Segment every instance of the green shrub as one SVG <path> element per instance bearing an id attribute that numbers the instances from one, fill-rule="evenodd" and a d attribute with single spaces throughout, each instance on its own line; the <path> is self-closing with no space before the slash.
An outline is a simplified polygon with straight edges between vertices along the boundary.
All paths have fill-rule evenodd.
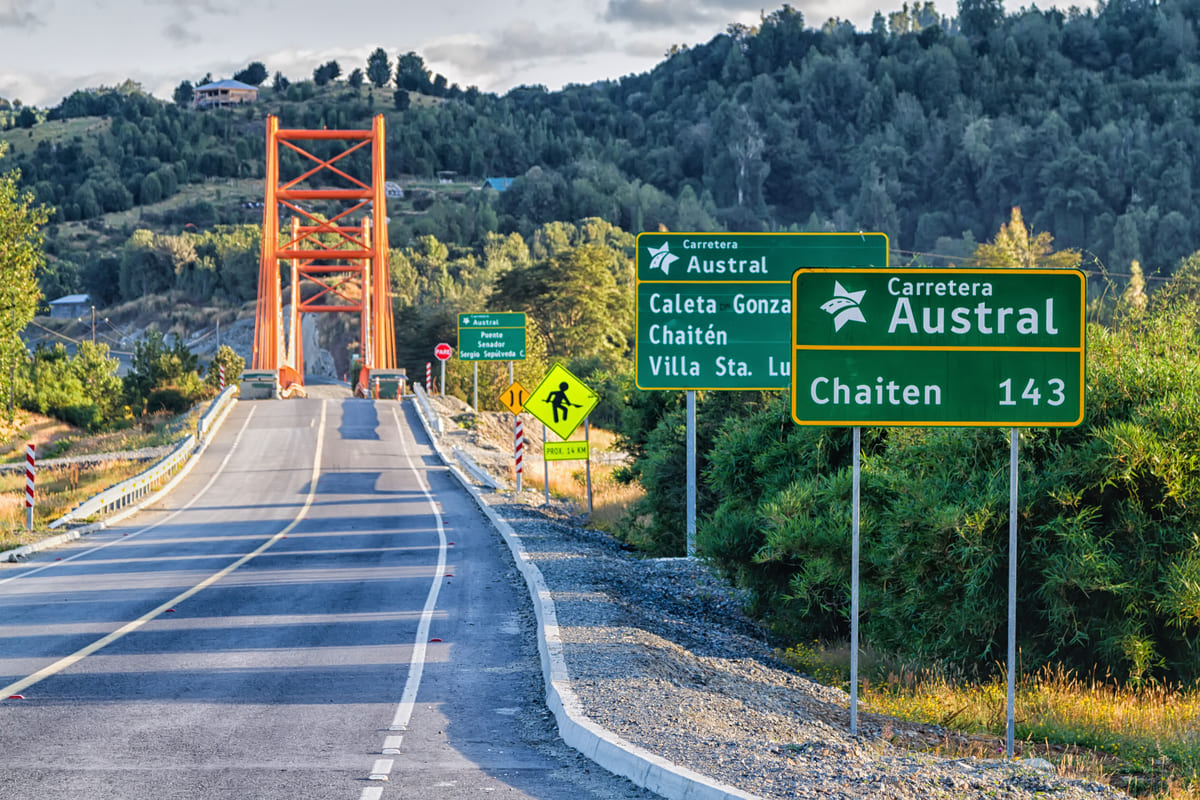
<path id="1" fill-rule="evenodd" d="M 1165 678 L 1190 682 L 1200 676 L 1200 389 L 1199 303 L 1183 294 L 1162 293 L 1144 313 L 1133 308 L 1116 317 L 1116 329 L 1089 326 L 1085 422 L 1076 429 L 1022 429 L 1019 486 L 1018 636 L 1025 670 L 1056 661 L 1086 672 L 1098 664 L 1127 679 Z M 904 657 L 987 671 L 1002 659 L 1005 651 L 1008 554 L 1008 431 L 990 429 L 894 428 L 864 430 L 861 483 L 861 622 L 864 641 Z M 714 504 L 698 529 L 700 550 L 752 592 L 753 610 L 790 642 L 843 638 L 848 632 L 851 483 L 850 430 L 793 426 L 786 396 L 748 415 L 730 413 L 715 437 L 704 478 Z M 646 505 L 662 510 L 673 506 L 652 491 Z M 651 449 L 650 468 L 664 456 Z"/>

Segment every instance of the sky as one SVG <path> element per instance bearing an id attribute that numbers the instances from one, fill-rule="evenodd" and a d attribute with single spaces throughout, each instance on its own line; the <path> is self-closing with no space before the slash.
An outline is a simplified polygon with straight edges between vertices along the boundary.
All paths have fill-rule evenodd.
<path id="1" fill-rule="evenodd" d="M 76 89 L 113 86 L 131 78 L 156 97 L 167 100 L 184 79 L 196 84 L 207 74 L 222 80 L 256 61 L 294 81 L 310 79 L 317 66 L 336 59 L 344 77 L 357 66 L 365 71 L 367 55 L 381 46 L 393 61 L 404 52 L 417 51 L 431 70 L 462 86 L 500 93 L 521 84 L 541 84 L 550 89 L 644 72 L 663 60 L 670 46 L 703 44 L 735 22 L 752 25 L 783 4 L 751 0 L 373 0 L 322 2 L 316 0 L 0 0 L 0 97 L 49 108 Z M 867 31 L 876 9 L 886 14 L 899 9 L 903 0 L 792 0 L 810 28 L 836 15 Z M 954 14 L 957 3 L 935 2 L 940 14 Z"/>

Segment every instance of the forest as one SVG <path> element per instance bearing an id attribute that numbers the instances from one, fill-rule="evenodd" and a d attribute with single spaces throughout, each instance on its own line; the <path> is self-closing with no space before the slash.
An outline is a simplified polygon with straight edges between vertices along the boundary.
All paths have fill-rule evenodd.
<path id="1" fill-rule="evenodd" d="M 1192 213 L 1193 183 L 1200 187 L 1198 0 L 1112 0 L 1091 11 L 1024 8 L 1006 13 L 997 0 L 962 0 L 951 19 L 926 4 L 878 14 L 867 32 L 835 19 L 812 26 L 790 5 L 765 14 L 757 27 L 730 26 L 702 45 L 675 48 L 649 73 L 553 91 L 528 85 L 497 96 L 432 75 L 415 52 L 392 60 L 381 50 L 342 81 L 340 64 L 324 64 L 307 81 L 276 75 L 257 103 L 233 110 L 193 110 L 186 80 L 170 102 L 151 97 L 134 84 L 76 92 L 51 109 L 0 110 L 10 151 L 0 163 L 46 211 L 44 294 L 86 291 L 106 304 L 166 293 L 183 303 L 215 300 L 235 306 L 253 300 L 260 230 L 236 202 L 202 199 L 166 204 L 207 183 L 262 178 L 265 116 L 276 113 L 286 127 L 366 128 L 375 113 L 386 118 L 388 170 L 407 190 L 389 206 L 392 280 L 400 365 L 420 375 L 436 341 L 454 341 L 457 313 L 502 309 L 529 313 L 529 358 L 517 368 L 522 381 L 561 359 L 604 396 L 594 421 L 619 430 L 634 460 L 624 476 L 648 491 L 618 533 L 629 545 L 657 555 L 680 555 L 683 502 L 682 395 L 637 391 L 632 384 L 634 235 L 644 230 L 880 231 L 889 235 L 892 265 L 1080 266 L 1103 293 L 1089 310 L 1088 416 L 1079 430 L 1030 432 L 1022 441 L 1030 463 L 1021 515 L 1030 540 L 1022 584 L 1040 586 L 1019 623 L 1026 667 L 1059 662 L 1084 671 L 1100 661 L 1121 679 L 1196 680 L 1200 635 L 1200 545 L 1195 541 L 1197 394 L 1190 385 L 1196 342 L 1199 219 Z M 867 522 L 868 639 L 907 657 L 991 669 L 1001 642 L 1006 496 L 995 476 L 1005 443 L 996 431 L 910 429 L 867 435 L 865 487 L 874 510 Z M 789 421 L 785 393 L 707 392 L 700 397 L 701 550 L 747 590 L 753 610 L 786 642 L 845 636 L 847 430 L 798 428 Z M 481 367 L 481 398 L 498 394 L 507 373 Z M 471 366 L 451 361 L 449 388 L 464 397 Z M 489 176 L 514 179 L 505 191 L 479 188 Z M 439 175 L 453 175 L 453 189 L 438 189 Z M 242 76 L 266 81 L 266 66 Z"/>
<path id="2" fill-rule="evenodd" d="M 35 113 L 0 112 L 9 128 L 62 125 L 69 120 L 97 116 L 107 123 L 58 143 L 45 140 L 4 160 L 60 221 L 86 220 L 170 197 L 191 182 L 263 175 L 263 117 L 276 112 L 286 127 L 365 127 L 373 113 L 387 116 L 389 172 L 423 178 L 449 171 L 472 181 L 501 176 L 517 178 L 511 188 L 480 203 L 442 200 L 412 219 L 396 220 L 390 241 L 403 245 L 426 233 L 462 245 L 479 245 L 487 232 L 530 234 L 541 223 L 597 217 L 633 233 L 662 226 L 675 230 L 870 230 L 887 232 L 900 261 L 959 259 L 1000 227 L 1012 206 L 1022 207 L 1033 230 L 1051 231 L 1061 245 L 1082 250 L 1087 267 L 1122 274 L 1136 258 L 1150 274 L 1168 274 L 1200 234 L 1190 211 L 1200 163 L 1194 92 L 1200 3 L 1190 0 L 1115 0 L 1090 11 L 1025 8 L 1006 14 L 997 0 L 963 0 L 957 18 L 942 18 L 929 5 L 877 15 L 869 32 L 834 19 L 813 27 L 790 5 L 765 14 L 757 27 L 732 26 L 703 45 L 675 48 L 649 73 L 555 91 L 525 85 L 500 96 L 460 87 L 428 72 L 417 53 L 384 62 L 385 90 L 369 81 L 329 79 L 342 71 L 323 64 L 309 81 L 276 76 L 259 103 L 241 110 L 203 112 L 148 96 L 135 85 L 74 92 L 55 107 Z M 90 288 L 88 264 L 72 264 L 55 289 Z"/>

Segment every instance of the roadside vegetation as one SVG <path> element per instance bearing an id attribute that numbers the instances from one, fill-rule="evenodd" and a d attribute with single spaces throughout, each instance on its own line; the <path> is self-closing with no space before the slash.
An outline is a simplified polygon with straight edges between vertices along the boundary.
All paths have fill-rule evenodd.
<path id="1" fill-rule="evenodd" d="M 634 236 L 640 231 L 884 231 L 894 265 L 1084 268 L 1090 287 L 1086 419 L 1078 429 L 1022 431 L 1019 733 L 1026 747 L 1070 769 L 1094 769 L 1142 796 L 1200 797 L 1196 733 L 1200 655 L 1200 257 L 1194 195 L 1200 183 L 1200 137 L 1195 121 L 1200 7 L 1178 0 L 1104 3 L 1095 11 L 1022 8 L 1008 15 L 996 0 L 961 0 L 955 18 L 918 3 L 876 18 L 868 32 L 836 19 L 814 27 L 788 4 L 693 47 L 679 46 L 650 73 L 555 92 L 524 86 L 498 97 L 432 74 L 415 52 L 391 60 L 381 48 L 343 81 L 336 61 L 295 82 L 256 63 L 241 76 L 264 89 L 258 105 L 203 113 L 188 108 L 193 82 L 183 81 L 171 104 L 148 96 L 137 84 L 75 92 L 51 110 L 0 105 L 0 150 L 12 144 L 0 167 L 0 292 L 13 312 L 0 319 L 0 400 L 108 437 L 170 417 L 211 395 L 215 380 L 175 338 L 158 333 L 137 343 L 131 373 L 121 380 L 104 345 L 25 350 L 18 336 L 45 297 L 85 290 L 106 307 L 156 302 L 232 311 L 254 300 L 258 268 L 263 124 L 268 113 L 295 128 L 363 128 L 379 112 L 387 118 L 389 165 L 403 164 L 402 196 L 388 199 L 390 259 L 399 364 L 420 380 L 438 342 L 456 342 L 458 313 L 501 310 L 527 313 L 527 356 L 510 375 L 506 364 L 478 364 L 480 407 L 493 411 L 513 377 L 530 389 L 553 363 L 562 362 L 603 397 L 592 423 L 615 431 L 629 464 L 593 472 L 594 523 L 648 556 L 683 556 L 685 519 L 684 394 L 635 388 Z M 997 734 L 1006 602 L 1007 444 L 1000 430 L 902 429 L 864 431 L 863 635 L 875 663 L 862 693 L 869 708 L 985 737 Z M 848 634 L 850 431 L 794 426 L 785 392 L 699 392 L 699 551 L 752 597 L 748 611 L 764 622 L 796 667 L 836 684 L 846 681 L 840 659 Z M 583 480 L 577 463 L 554 466 L 551 489 L 582 504 Z M 447 392 L 467 398 L 475 378 L 472 366 L 453 359 L 446 367 Z M 219 355 L 232 382 L 244 364 L 231 351 Z M 350 331 L 335 358 L 342 372 L 355 346 Z M 512 179 L 503 192 L 481 186 L 487 177 Z M 92 479 L 67 473 L 66 490 Z"/>

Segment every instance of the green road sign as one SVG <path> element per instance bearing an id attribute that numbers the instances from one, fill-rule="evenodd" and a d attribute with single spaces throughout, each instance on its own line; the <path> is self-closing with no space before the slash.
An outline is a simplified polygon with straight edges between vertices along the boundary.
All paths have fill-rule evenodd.
<path id="1" fill-rule="evenodd" d="M 793 312 L 792 415 L 796 423 L 815 425 L 927 425 L 1019 427 L 1071 427 L 1083 421 L 1086 283 L 1079 270 L 846 269 L 800 269 L 792 280 Z"/>
<path id="2" fill-rule="evenodd" d="M 562 439 L 567 439 L 599 403 L 599 398 L 594 392 L 560 364 L 555 364 L 525 401 L 524 411 L 534 416 Z"/>
<path id="3" fill-rule="evenodd" d="M 525 360 L 526 335 L 525 314 L 518 312 L 498 313 L 467 313 L 458 315 L 458 358 L 463 361 L 500 361 Z"/>
<path id="4" fill-rule="evenodd" d="M 711 389 L 734 390 L 787 388 L 790 384 L 791 275 L 799 267 L 858 267 L 885 266 L 888 262 L 887 237 L 880 233 L 782 234 L 724 233 L 642 233 L 637 238 L 636 385 L 642 389 Z"/>

